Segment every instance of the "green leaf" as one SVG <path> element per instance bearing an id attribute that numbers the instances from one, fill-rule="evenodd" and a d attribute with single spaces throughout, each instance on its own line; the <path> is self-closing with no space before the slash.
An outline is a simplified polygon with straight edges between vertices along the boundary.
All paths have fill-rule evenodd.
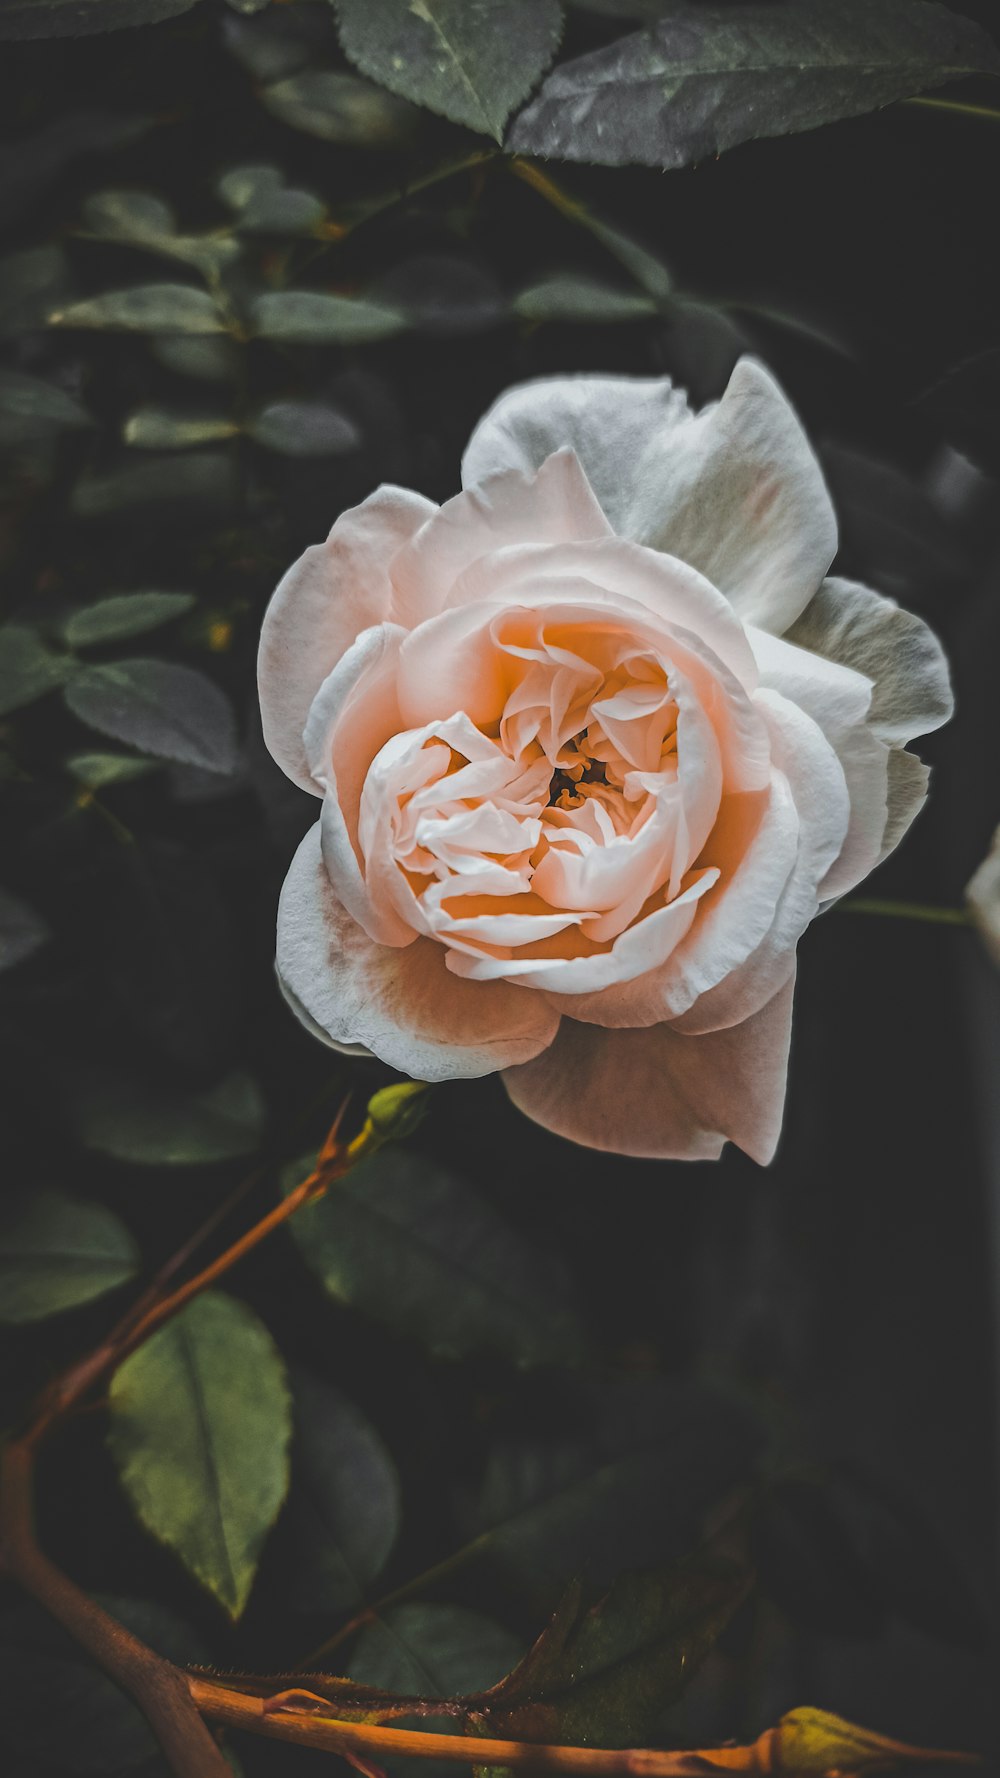
<path id="1" fill-rule="evenodd" d="M 150 591 L 111 596 L 73 613 L 62 629 L 68 645 L 82 647 L 119 640 L 151 630 L 191 609 L 195 603 L 194 595 L 189 593 Z"/>
<path id="2" fill-rule="evenodd" d="M 65 689 L 65 700 L 74 714 L 93 728 L 149 754 L 223 773 L 233 772 L 237 762 L 237 738 L 233 709 L 225 693 L 201 672 L 171 662 L 137 659 L 88 666 L 79 671 Z"/>
<path id="3" fill-rule="evenodd" d="M 313 230 L 326 216 L 326 205 L 311 192 L 287 186 L 280 171 L 270 165 L 252 165 L 234 168 L 220 178 L 216 187 L 218 194 L 237 216 L 237 226 L 241 232 L 295 236 Z"/>
<path id="4" fill-rule="evenodd" d="M 470 1186 L 414 1153 L 388 1146 L 359 1164 L 330 1194 L 299 1212 L 292 1226 L 305 1256 L 333 1298 L 361 1309 L 441 1356 L 457 1357 L 485 1347 L 523 1365 L 574 1361 L 581 1356 L 584 1336 L 565 1298 L 564 1281 L 557 1267 L 542 1261 Z M 288 1184 L 293 1186 L 307 1169 L 289 1169 Z"/>
<path id="5" fill-rule="evenodd" d="M 104 518 L 130 508 L 142 506 L 225 507 L 235 502 L 238 486 L 236 465 L 228 451 L 192 451 L 188 453 L 129 463 L 81 478 L 74 489 L 70 504 L 72 512 L 79 517 Z"/>
<path id="6" fill-rule="evenodd" d="M 557 51 L 562 27 L 560 0 L 336 0 L 342 46 L 348 57 L 367 76 L 401 96 L 500 141 L 509 115 L 526 97 Z"/>
<path id="7" fill-rule="evenodd" d="M 139 1257 L 131 1235 L 117 1217 L 100 1204 L 74 1200 L 55 1190 L 43 1190 L 6 1206 L 0 1229 L 0 1320 L 13 1323 L 31 1322 L 93 1300 L 135 1277 Z"/>
<path id="8" fill-rule="evenodd" d="M 185 284 L 157 283 L 108 292 L 55 311 L 48 316 L 50 325 L 58 327 L 158 333 L 210 334 L 224 332 L 224 324 L 213 300 L 206 292 Z"/>
<path id="9" fill-rule="evenodd" d="M 402 1695 L 443 1698 L 479 1693 L 492 1687 L 520 1656 L 523 1646 L 509 1631 L 477 1612 L 451 1605 L 403 1604 L 389 1610 L 361 1632 L 347 1663 L 347 1676 L 355 1682 Z"/>
<path id="10" fill-rule="evenodd" d="M 11 427 L 19 424 L 23 434 L 30 437 L 54 429 L 75 429 L 91 426 L 93 421 L 81 404 L 59 387 L 27 373 L 2 368 L 0 372 L 0 437 L 12 438 Z"/>
<path id="11" fill-rule="evenodd" d="M 173 411 L 150 405 L 137 410 L 130 415 L 123 427 L 123 441 L 131 447 L 157 450 L 200 446 L 212 442 L 237 436 L 241 428 L 227 415 L 194 415 Z"/>
<path id="12" fill-rule="evenodd" d="M 234 381 L 239 374 L 240 356 L 238 347 L 232 339 L 211 335 L 176 335 L 159 334 L 153 337 L 151 344 L 153 354 L 165 367 L 182 375 L 208 381 Z"/>
<path id="13" fill-rule="evenodd" d="M 282 1359 L 265 1327 L 246 1306 L 219 1292 L 201 1295 L 143 1345 L 115 1372 L 110 1391 L 110 1446 L 123 1486 L 141 1522 L 155 1537 L 175 1551 L 189 1571 L 217 1598 L 233 1619 L 240 1615 L 249 1595 L 263 1542 L 281 1507 L 288 1485 L 288 1446 L 291 1429 L 290 1401 Z"/>
<path id="14" fill-rule="evenodd" d="M 86 35 L 157 23 L 180 15 L 196 4 L 196 0 L 6 0 L 0 15 L 0 40 L 18 40 Z"/>
<path id="15" fill-rule="evenodd" d="M 657 313 L 659 307 L 652 297 L 641 291 L 629 291 L 588 274 L 580 273 L 556 273 L 521 291 L 513 302 L 513 311 L 523 319 L 540 322 L 549 321 L 598 324 L 632 321 Z"/>
<path id="16" fill-rule="evenodd" d="M 529 1741 L 622 1747 L 641 1745 L 653 1732 L 661 1712 L 681 1694 L 749 1591 L 753 1573 L 744 1565 L 701 1551 L 683 1563 L 620 1575 L 604 1598 L 589 1606 L 579 1585 L 573 1585 L 547 1627 L 520 1664 L 484 1700 L 484 1714 L 491 1733 Z"/>
<path id="17" fill-rule="evenodd" d="M 363 1415 L 338 1389 L 305 1372 L 293 1377 L 295 1424 L 289 1504 L 276 1537 L 275 1553 L 283 1593 L 296 1610 L 329 1613 L 354 1611 L 367 1601 L 369 1588 L 382 1570 L 398 1536 L 401 1513 L 400 1490 L 395 1467 L 378 1434 Z"/>
<path id="18" fill-rule="evenodd" d="M 94 238 L 127 244 L 142 250 L 196 265 L 205 271 L 215 271 L 239 255 L 239 244 L 226 232 L 214 231 L 196 235 L 184 235 L 177 232 L 175 215 L 170 206 L 155 194 L 143 191 L 114 189 L 92 194 L 83 207 L 84 233 Z"/>
<path id="19" fill-rule="evenodd" d="M 73 663 L 66 657 L 51 650 L 34 629 L 25 624 L 11 623 L 0 627 L 0 716 L 6 715 L 32 702 L 64 683 Z"/>
<path id="20" fill-rule="evenodd" d="M 412 136 L 419 114 L 412 106 L 355 75 L 321 68 L 308 68 L 265 87 L 261 96 L 269 111 L 287 125 L 319 138 L 342 145 L 387 149 Z"/>
<path id="21" fill-rule="evenodd" d="M 77 1123 L 81 1139 L 86 1146 L 127 1162 L 156 1165 L 204 1165 L 252 1154 L 259 1147 L 266 1111 L 256 1082 L 244 1072 L 234 1070 L 209 1092 L 187 1095 L 132 1080 L 107 1076 L 91 1077 L 76 1095 Z"/>
<path id="22" fill-rule="evenodd" d="M 249 436 L 266 448 L 284 455 L 296 457 L 342 455 L 360 447 L 361 435 L 356 422 L 342 410 L 326 402 L 306 399 L 272 401 L 260 409 L 247 426 Z"/>
<path id="23" fill-rule="evenodd" d="M 126 782 L 146 775 L 159 768 L 160 762 L 146 758 L 100 752 L 74 754 L 66 762 L 67 770 L 88 789 L 96 792 L 117 783 Z"/>
<path id="24" fill-rule="evenodd" d="M 43 918 L 19 897 L 0 887 L 0 973 L 33 955 L 50 937 L 49 929 Z"/>
<path id="25" fill-rule="evenodd" d="M 1000 72 L 1000 54 L 985 32 L 973 22 L 927 0 L 797 0 L 793 4 L 704 4 L 678 0 L 661 22 L 557 67 L 513 125 L 507 145 L 513 152 L 618 165 L 639 163 L 673 169 L 704 160 L 747 140 L 796 132 L 867 112 L 922 90 L 970 74 Z"/>
<path id="26" fill-rule="evenodd" d="M 390 337 L 406 327 L 406 318 L 401 312 L 367 300 L 305 290 L 290 290 L 259 295 L 250 308 L 252 331 L 261 337 L 291 342 L 356 344 Z"/>
<path id="27" fill-rule="evenodd" d="M 54 304 L 65 300 L 71 292 L 70 268 L 61 247 L 43 246 L 7 255 L 0 260 L 0 333 L 8 335 L 43 327 Z"/>

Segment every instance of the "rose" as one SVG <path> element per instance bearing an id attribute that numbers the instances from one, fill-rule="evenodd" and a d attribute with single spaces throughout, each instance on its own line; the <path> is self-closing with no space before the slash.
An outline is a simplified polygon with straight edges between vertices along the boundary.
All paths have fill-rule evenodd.
<path id="1" fill-rule="evenodd" d="M 387 486 L 339 518 L 325 544 L 308 549 L 279 585 L 265 617 L 259 660 L 266 744 L 288 775 L 322 800 L 321 816 L 295 855 L 279 904 L 277 966 L 283 990 L 305 1024 L 336 1047 L 372 1052 L 396 1069 L 423 1080 L 501 1072 L 513 1102 L 546 1127 L 587 1145 L 636 1155 L 714 1159 L 728 1137 L 764 1163 L 776 1145 L 784 1095 L 797 941 L 819 909 L 857 884 L 901 838 L 925 797 L 927 770 L 903 745 L 945 721 L 951 708 L 945 659 L 925 624 L 862 586 L 824 577 L 836 550 L 836 522 L 821 474 L 794 413 L 765 369 L 741 360 L 721 401 L 695 416 L 670 381 L 592 377 L 544 380 L 508 390 L 475 429 L 462 466 L 464 491 L 439 509 L 418 495 Z"/>

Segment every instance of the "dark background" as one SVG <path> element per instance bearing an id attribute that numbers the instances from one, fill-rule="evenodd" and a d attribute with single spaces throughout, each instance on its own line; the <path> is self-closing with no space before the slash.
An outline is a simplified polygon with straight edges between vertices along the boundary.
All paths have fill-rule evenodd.
<path id="1" fill-rule="evenodd" d="M 548 167 L 559 184 L 663 258 L 691 304 L 622 325 L 523 324 L 503 316 L 503 295 L 552 269 L 627 279 L 600 245 L 497 163 L 455 177 L 371 220 L 309 272 L 319 287 L 404 289 L 423 308 L 420 330 L 360 349 L 247 347 L 249 390 L 329 390 L 358 418 L 361 446 L 349 457 L 291 460 L 239 444 L 240 500 L 228 513 L 155 504 L 86 520 L 68 510 L 80 474 L 121 460 L 119 421 L 143 400 L 174 399 L 179 387 L 139 337 L 31 333 L 13 343 L 11 363 L 58 373 L 102 421 L 97 435 L 71 436 L 44 470 L 14 458 L 1 546 L 9 613 L 33 615 L 139 585 L 197 588 L 200 605 L 169 646 L 229 689 L 247 740 L 244 779 L 215 789 L 182 769 L 114 788 L 105 800 L 138 841 L 125 846 L 95 810 L 76 808 L 60 763 L 68 750 L 101 745 L 51 697 L 8 720 L 4 882 L 42 911 L 55 937 L 3 980 L 0 1074 L 10 1190 L 55 1183 L 114 1205 L 155 1262 L 231 1187 L 241 1167 L 133 1169 L 80 1147 L 71 1107 L 94 1064 L 197 1087 L 242 1064 L 264 1085 L 271 1156 L 285 1160 L 318 1140 L 345 1081 L 362 1097 L 388 1077 L 377 1065 L 337 1064 L 284 1010 L 271 977 L 275 900 L 296 839 L 315 815 L 266 758 L 257 735 L 252 669 L 260 615 L 283 566 L 382 479 L 443 499 L 456 490 L 462 443 L 495 393 L 524 376 L 591 369 L 675 375 L 699 401 L 717 396 L 740 349 L 755 349 L 777 373 L 822 451 L 842 523 L 840 569 L 900 598 L 940 632 L 954 667 L 959 716 L 920 750 L 935 766 L 929 807 L 869 893 L 955 906 L 1000 817 L 996 715 L 1000 299 L 994 237 L 1000 125 L 914 104 L 809 134 L 749 145 L 685 173 Z M 717 1166 L 633 1162 L 574 1148 L 520 1119 L 496 1079 L 439 1088 L 416 1144 L 476 1183 L 535 1244 L 563 1256 L 599 1356 L 593 1376 L 659 1385 L 685 1403 L 675 1432 L 696 1471 L 715 1474 L 717 1427 L 697 1392 L 709 1383 L 789 1454 L 796 1480 L 778 1485 L 759 1532 L 763 1584 L 693 1686 L 677 1735 L 752 1735 L 791 1705 L 812 1702 L 906 1739 L 973 1747 L 996 1743 L 990 1636 L 996 1565 L 997 982 L 973 932 L 840 910 L 815 923 L 802 945 L 786 1126 L 777 1161 L 764 1172 L 732 1149 Z M 224 42 L 218 14 L 204 8 L 172 24 L 78 41 L 6 46 L 0 78 L 11 247 L 66 238 L 82 293 L 134 280 L 144 262 L 133 251 L 68 238 L 87 192 L 126 183 L 169 195 L 186 228 L 222 219 L 212 180 L 237 162 L 271 161 L 340 210 L 476 143 L 428 117 L 402 153 L 333 146 L 276 122 Z M 405 1531 L 386 1580 L 404 1580 L 463 1542 L 478 1478 L 496 1436 L 586 1426 L 593 1411 L 580 1379 L 515 1371 L 488 1357 L 450 1365 L 330 1304 L 284 1234 L 233 1278 L 287 1353 L 347 1386 L 388 1441 L 404 1477 Z M 220 1666 L 279 1666 L 331 1628 L 282 1615 L 280 1576 L 268 1562 L 237 1631 L 130 1519 L 94 1416 L 65 1433 L 43 1470 L 43 1539 L 86 1587 L 160 1600 L 195 1626 Z M 107 1324 L 102 1304 L 3 1338 L 5 1415 Z M 29 144 L 51 120 L 84 107 L 157 119 L 128 149 L 76 155 L 46 176 Z M 706 1500 L 683 1480 L 648 1529 L 649 1556 L 683 1546 Z M 463 1596 L 527 1638 L 540 1624 L 486 1575 Z M 307 1770 L 307 1756 L 263 1744 L 243 1750 L 247 1773 Z M 319 54 L 337 59 L 324 9 L 294 7 L 314 18 Z M 56 1771 L 19 1748 L 14 1771 Z M 225 649 L 209 646 L 212 623 L 230 625 Z M 602 28 L 578 19 L 581 46 Z M 272 1179 L 249 1202 L 272 1202 Z"/>

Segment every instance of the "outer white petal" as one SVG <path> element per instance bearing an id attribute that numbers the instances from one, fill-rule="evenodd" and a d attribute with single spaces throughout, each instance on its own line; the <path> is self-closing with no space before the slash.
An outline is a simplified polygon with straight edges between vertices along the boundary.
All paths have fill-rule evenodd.
<path id="1" fill-rule="evenodd" d="M 895 602 L 859 584 L 832 577 L 827 579 L 788 632 L 786 640 L 860 673 L 872 681 L 874 686 L 868 720 L 881 739 L 898 746 L 940 727 L 952 715 L 953 703 L 947 662 L 938 639 L 921 618 L 900 608 Z"/>
<path id="2" fill-rule="evenodd" d="M 309 769 L 302 738 L 306 719 L 318 688 L 359 633 L 388 616 L 391 596 L 388 567 L 394 554 L 437 508 L 423 497 L 397 487 L 383 486 L 359 506 L 340 515 L 325 543 L 309 547 L 284 576 L 265 611 L 258 658 L 258 680 L 264 738 L 273 757 L 291 779 L 306 790 L 322 794 Z"/>
<path id="3" fill-rule="evenodd" d="M 768 372 L 752 358 L 739 361 L 722 400 L 695 417 L 670 381 L 591 377 L 554 379 L 519 385 L 502 396 L 473 432 L 463 463 L 463 482 L 468 488 L 504 467 L 530 471 L 562 444 L 574 448 L 602 507 L 619 535 L 687 560 L 727 595 L 742 617 L 780 635 L 798 617 L 818 587 L 836 552 L 836 521 L 822 474 L 795 413 Z"/>
<path id="4" fill-rule="evenodd" d="M 966 886 L 965 895 L 972 918 L 985 947 L 993 962 L 1000 967 L 1000 828 L 994 834 L 990 849 Z"/>
<path id="5" fill-rule="evenodd" d="M 401 950 L 374 943 L 352 919 L 335 894 L 322 859 L 318 823 L 301 842 L 283 887 L 278 914 L 277 970 L 291 1005 L 307 1013 L 309 1028 L 318 1025 L 335 1046 L 363 1046 L 390 1066 L 421 1080 L 480 1076 L 536 1057 L 553 1039 L 560 1019 L 542 997 L 506 983 L 464 983 L 446 971 L 444 948 L 424 938 Z"/>
<path id="6" fill-rule="evenodd" d="M 905 750 L 893 749 L 889 754 L 887 796 L 887 819 L 878 863 L 888 856 L 902 839 L 926 800 L 930 771 L 926 764 Z"/>
<path id="7" fill-rule="evenodd" d="M 687 1160 L 719 1158 L 725 1140 L 732 1140 L 762 1165 L 772 1158 L 780 1132 L 787 1073 L 793 983 L 790 979 L 764 1008 L 744 1023 L 702 1036 L 683 1036 L 667 1024 L 642 1030 L 607 1030 L 564 1019 L 554 1044 L 533 1062 L 504 1071 L 504 1082 L 512 1101 L 527 1115 L 554 1132 L 586 1146 L 629 1155 Z"/>

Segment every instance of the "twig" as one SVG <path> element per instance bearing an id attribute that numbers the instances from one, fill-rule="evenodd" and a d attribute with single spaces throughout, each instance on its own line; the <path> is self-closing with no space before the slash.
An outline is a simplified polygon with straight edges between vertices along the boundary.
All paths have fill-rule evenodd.
<path id="1" fill-rule="evenodd" d="M 834 911 L 838 912 L 880 916 L 953 926 L 970 926 L 972 922 L 969 912 L 963 908 L 896 900 L 848 896 L 836 904 Z"/>

